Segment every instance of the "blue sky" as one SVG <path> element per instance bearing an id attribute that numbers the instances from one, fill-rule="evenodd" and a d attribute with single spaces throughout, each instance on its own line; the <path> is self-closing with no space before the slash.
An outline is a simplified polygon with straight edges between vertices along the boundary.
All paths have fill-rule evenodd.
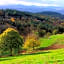
<path id="1" fill-rule="evenodd" d="M 0 0 L 0 6 L 7 5 L 25 5 L 29 6 L 33 5 L 38 6 L 51 6 L 60 7 L 64 7 L 64 0 Z"/>

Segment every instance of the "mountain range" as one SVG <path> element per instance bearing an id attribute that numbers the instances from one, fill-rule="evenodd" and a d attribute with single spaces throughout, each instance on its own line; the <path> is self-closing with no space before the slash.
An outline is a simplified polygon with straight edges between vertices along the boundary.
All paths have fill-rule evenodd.
<path id="1" fill-rule="evenodd" d="M 30 12 L 35 13 L 47 11 L 51 11 L 56 12 L 63 14 L 64 14 L 64 8 L 60 7 L 49 6 L 45 7 L 47 6 L 36 6 L 32 5 L 34 6 L 30 6 L 18 5 L 6 5 L 4 6 L 0 6 L 0 9 L 14 9 L 22 11 Z"/>

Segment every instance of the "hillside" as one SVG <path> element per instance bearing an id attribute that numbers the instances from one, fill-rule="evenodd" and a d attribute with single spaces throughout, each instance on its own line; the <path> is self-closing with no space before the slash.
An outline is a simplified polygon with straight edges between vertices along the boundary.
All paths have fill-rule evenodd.
<path id="1" fill-rule="evenodd" d="M 0 0 L 0 64 L 64 64 L 64 1 L 62 0 Z"/>
<path id="2" fill-rule="evenodd" d="M 40 12 L 39 14 L 47 16 L 56 17 L 60 17 L 58 18 L 64 19 L 64 15 L 61 14 L 61 13 L 50 11 L 43 11 L 45 12 Z"/>

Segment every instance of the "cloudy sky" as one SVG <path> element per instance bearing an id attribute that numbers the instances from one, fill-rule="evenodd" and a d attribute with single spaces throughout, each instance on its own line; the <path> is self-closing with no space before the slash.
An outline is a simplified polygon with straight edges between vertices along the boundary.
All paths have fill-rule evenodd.
<path id="1" fill-rule="evenodd" d="M 0 6 L 7 5 L 25 5 L 29 6 L 33 5 L 38 6 L 53 6 L 60 7 L 64 7 L 64 0 L 0 0 Z"/>

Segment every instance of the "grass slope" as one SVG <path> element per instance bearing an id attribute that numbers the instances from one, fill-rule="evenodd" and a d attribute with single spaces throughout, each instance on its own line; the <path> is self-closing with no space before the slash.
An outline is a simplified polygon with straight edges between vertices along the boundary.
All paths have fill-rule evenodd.
<path id="1" fill-rule="evenodd" d="M 53 50 L 40 52 L 33 54 L 29 54 L 17 56 L 9 57 L 4 58 L 0 58 L 0 64 L 64 64 L 64 49 L 57 49 L 59 50 L 55 50 L 51 51 Z M 60 51 L 61 51 L 61 52 L 60 53 Z"/>
<path id="2" fill-rule="evenodd" d="M 56 34 L 58 35 L 53 35 L 48 38 L 40 38 L 41 46 L 39 47 L 47 47 L 53 45 L 55 43 L 64 44 L 64 34 Z"/>

